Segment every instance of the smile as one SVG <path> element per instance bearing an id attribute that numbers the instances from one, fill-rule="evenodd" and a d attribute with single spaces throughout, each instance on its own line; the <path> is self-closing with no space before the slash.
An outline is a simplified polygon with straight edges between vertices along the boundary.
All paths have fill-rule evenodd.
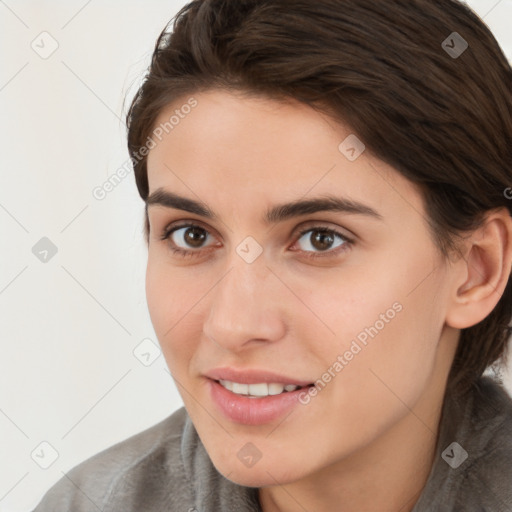
<path id="1" fill-rule="evenodd" d="M 304 392 L 304 388 L 309 386 L 300 386 L 292 384 L 276 383 L 255 383 L 248 384 L 225 380 L 216 380 L 208 379 L 210 396 L 215 408 L 227 419 L 235 423 L 253 426 L 266 424 L 277 421 L 284 417 L 300 404 L 299 395 Z"/>
<path id="2" fill-rule="evenodd" d="M 281 394 L 281 393 L 294 391 L 300 388 L 300 386 L 296 385 L 276 383 L 263 383 L 247 384 L 224 380 L 217 381 L 226 389 L 235 394 L 247 396 L 250 398 L 258 398 Z"/>

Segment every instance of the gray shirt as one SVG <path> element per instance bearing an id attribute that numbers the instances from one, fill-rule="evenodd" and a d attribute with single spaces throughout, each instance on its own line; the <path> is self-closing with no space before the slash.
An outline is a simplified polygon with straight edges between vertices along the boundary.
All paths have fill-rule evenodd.
<path id="1" fill-rule="evenodd" d="M 182 407 L 161 422 L 93 456 L 75 467 L 62 477 L 45 495 L 33 512 L 229 512 L 261 512 L 257 489 L 239 486 L 224 478 L 214 467 L 184 407 Z M 512 512 L 512 399 L 502 387 L 488 377 L 482 377 L 470 393 L 462 400 L 446 394 L 443 406 L 435 458 L 428 480 L 412 512 Z"/>

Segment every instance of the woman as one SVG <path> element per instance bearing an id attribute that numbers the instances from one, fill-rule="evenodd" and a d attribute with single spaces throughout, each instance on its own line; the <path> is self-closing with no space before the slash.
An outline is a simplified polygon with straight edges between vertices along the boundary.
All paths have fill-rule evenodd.
<path id="1" fill-rule="evenodd" d="M 512 205 L 510 190 L 512 182 L 512 70 L 492 34 L 469 8 L 456 0 L 317 0 L 206 0 L 189 3 L 177 16 L 171 34 L 165 28 L 157 42 L 150 69 L 127 114 L 128 144 L 139 192 L 146 205 L 147 274 L 146 291 L 153 326 L 185 405 L 164 421 L 108 449 L 73 469 L 45 495 L 35 512 L 60 511 L 340 511 L 345 512 L 512 511 L 512 399 L 499 384 L 482 374 L 491 364 L 505 359 L 512 309 Z"/>

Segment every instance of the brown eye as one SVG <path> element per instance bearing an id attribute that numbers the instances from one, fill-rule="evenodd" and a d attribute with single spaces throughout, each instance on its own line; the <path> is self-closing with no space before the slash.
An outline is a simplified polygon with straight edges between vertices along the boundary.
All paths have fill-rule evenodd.
<path id="1" fill-rule="evenodd" d="M 326 252 L 346 244 L 349 242 L 348 238 L 331 229 L 316 227 L 305 230 L 300 233 L 301 236 L 297 242 L 301 250 L 308 252 L 312 250 L 315 252 Z M 334 246 L 336 239 L 340 239 L 340 243 Z M 304 239 L 305 241 L 301 247 L 300 240 Z M 309 236 L 303 236 L 309 234 Z"/>
<path id="2" fill-rule="evenodd" d="M 188 227 L 183 234 L 183 240 L 188 244 L 193 247 L 200 247 L 206 238 L 204 229 L 196 227 Z"/>
<path id="3" fill-rule="evenodd" d="M 168 241 L 169 249 L 177 256 L 190 258 L 193 257 L 198 256 L 202 253 L 201 249 L 210 235 L 208 231 L 200 226 L 195 224 L 184 224 L 172 227 L 168 226 L 159 238 L 163 241 L 170 240 Z"/>

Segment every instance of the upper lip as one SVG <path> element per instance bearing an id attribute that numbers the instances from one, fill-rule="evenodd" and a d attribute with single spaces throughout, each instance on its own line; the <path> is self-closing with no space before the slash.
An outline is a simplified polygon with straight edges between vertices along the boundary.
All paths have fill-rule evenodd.
<path id="1" fill-rule="evenodd" d="M 305 381 L 264 370 L 252 369 L 238 369 L 227 367 L 223 367 L 221 368 L 216 368 L 204 373 L 205 376 L 213 380 L 225 380 L 245 384 L 270 383 L 281 383 L 287 385 L 296 385 L 302 387 L 311 384 L 311 381 Z"/>

